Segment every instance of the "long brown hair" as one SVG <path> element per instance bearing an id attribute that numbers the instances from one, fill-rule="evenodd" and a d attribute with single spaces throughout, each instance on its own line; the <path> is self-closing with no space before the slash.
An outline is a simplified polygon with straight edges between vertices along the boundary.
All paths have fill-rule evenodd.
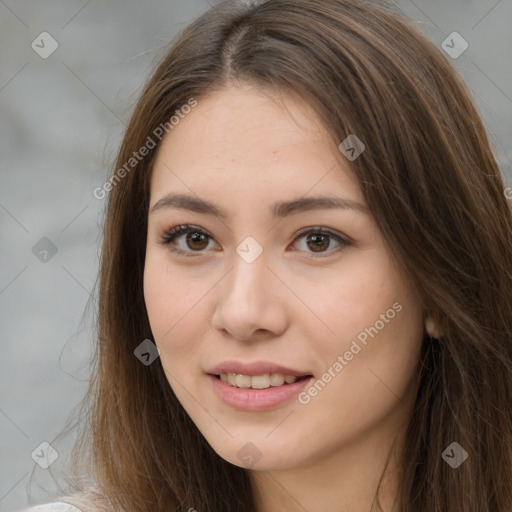
<path id="1" fill-rule="evenodd" d="M 163 123 L 194 98 L 198 102 L 210 92 L 236 82 L 297 92 L 314 107 L 337 145 L 352 133 L 365 143 L 365 152 L 350 164 L 375 219 L 394 256 L 420 293 L 425 312 L 433 317 L 442 333 L 439 340 L 424 335 L 420 364 L 419 387 L 405 443 L 400 494 L 401 512 L 510 512 L 512 508 L 512 212 L 504 193 L 504 185 L 485 130 L 466 86 L 444 56 L 412 23 L 384 4 L 357 0 L 273 0 L 249 3 L 222 2 L 185 29 L 165 55 L 143 89 L 124 136 L 110 185 L 99 278 L 98 343 L 89 395 L 91 409 L 88 423 L 75 450 L 75 465 L 81 467 L 87 460 L 92 481 L 116 511 L 255 511 L 254 498 L 247 470 L 230 464 L 214 452 L 179 403 L 169 385 L 159 359 L 147 367 L 133 355 L 141 341 L 152 338 L 143 296 L 143 277 L 151 170 L 158 144 L 131 167 L 125 165 Z M 455 470 L 441 458 L 444 450 L 455 441 L 469 454 L 467 460 Z"/>

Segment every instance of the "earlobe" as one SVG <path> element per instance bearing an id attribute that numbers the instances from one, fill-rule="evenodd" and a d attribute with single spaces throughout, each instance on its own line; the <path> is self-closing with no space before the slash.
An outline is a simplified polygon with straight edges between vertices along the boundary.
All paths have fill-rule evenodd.
<path id="1" fill-rule="evenodd" d="M 431 317 L 427 317 L 425 320 L 425 328 L 428 335 L 431 338 L 439 339 L 442 335 L 436 324 Z"/>

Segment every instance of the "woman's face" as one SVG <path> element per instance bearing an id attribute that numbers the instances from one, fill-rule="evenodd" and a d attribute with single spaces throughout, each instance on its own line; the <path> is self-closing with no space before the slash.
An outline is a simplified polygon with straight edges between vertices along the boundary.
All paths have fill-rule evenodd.
<path id="1" fill-rule="evenodd" d="M 368 209 L 348 161 L 333 144 L 311 108 L 300 97 L 283 92 L 284 107 L 269 91 L 265 95 L 250 86 L 237 86 L 214 93 L 200 101 L 163 139 L 153 168 L 144 279 L 144 294 L 151 327 L 168 382 L 182 405 L 214 450 L 227 461 L 242 467 L 267 470 L 300 467 L 333 457 L 370 440 L 377 446 L 391 437 L 408 417 L 415 394 L 415 377 L 423 331 L 422 312 L 411 284 L 393 263 L 389 250 Z M 171 227 L 190 225 L 190 232 L 170 235 Z M 337 206 L 324 201 L 328 197 L 340 201 Z M 371 141 L 365 141 L 367 151 L 371 151 Z"/>

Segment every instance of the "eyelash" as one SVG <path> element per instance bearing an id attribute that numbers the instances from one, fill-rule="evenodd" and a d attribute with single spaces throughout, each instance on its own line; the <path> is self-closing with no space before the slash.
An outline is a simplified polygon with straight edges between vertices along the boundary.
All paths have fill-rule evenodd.
<path id="1" fill-rule="evenodd" d="M 204 234 L 211 239 L 213 239 L 209 233 L 201 229 L 191 225 L 186 224 L 184 225 L 179 225 L 170 229 L 164 233 L 159 242 L 162 245 L 168 246 L 169 250 L 178 254 L 188 257 L 195 257 L 200 256 L 203 251 L 185 251 L 169 246 L 179 236 L 183 234 L 194 233 Z M 339 235 L 320 226 L 318 227 L 314 227 L 304 228 L 299 231 L 295 237 L 292 243 L 294 243 L 305 235 L 311 233 L 319 235 L 327 235 L 333 238 L 341 244 L 339 248 L 321 253 L 309 253 L 312 254 L 309 258 L 322 258 L 330 256 L 341 251 L 346 247 L 351 245 L 351 242 L 345 239 Z"/>

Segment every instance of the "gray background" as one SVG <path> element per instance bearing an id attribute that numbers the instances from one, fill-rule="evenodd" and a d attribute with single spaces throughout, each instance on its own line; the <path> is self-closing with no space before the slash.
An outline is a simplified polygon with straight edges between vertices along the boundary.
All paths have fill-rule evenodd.
<path id="1" fill-rule="evenodd" d="M 54 445 L 61 455 L 48 471 L 36 465 L 30 454 L 43 442 L 54 440 L 86 390 L 87 366 L 94 341 L 93 316 L 83 314 L 96 280 L 104 201 L 94 198 L 92 191 L 105 182 L 132 107 L 151 68 L 175 35 L 209 7 L 204 0 L 110 1 L 86 0 L 50 1 L 0 0 L 0 315 L 2 356 L 0 360 L 0 511 L 7 511 L 50 499 L 55 485 L 51 471 L 65 468 L 66 446 Z M 438 46 L 455 30 L 468 42 L 469 48 L 456 59 L 449 57 L 472 91 L 487 128 L 497 158 L 508 185 L 512 185 L 512 94 L 511 53 L 512 0 L 415 0 L 399 0 L 398 4 Z M 59 43 L 56 51 L 44 60 L 30 44 L 46 31 Z M 40 252 L 51 247 L 42 238 L 50 239 L 56 254 Z"/>

